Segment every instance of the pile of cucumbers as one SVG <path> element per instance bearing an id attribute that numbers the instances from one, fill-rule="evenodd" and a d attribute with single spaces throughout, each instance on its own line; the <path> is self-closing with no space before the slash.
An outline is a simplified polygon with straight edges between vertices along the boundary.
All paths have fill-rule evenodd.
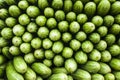
<path id="1" fill-rule="evenodd" d="M 120 80 L 120 0 L 0 0 L 0 80 Z"/>

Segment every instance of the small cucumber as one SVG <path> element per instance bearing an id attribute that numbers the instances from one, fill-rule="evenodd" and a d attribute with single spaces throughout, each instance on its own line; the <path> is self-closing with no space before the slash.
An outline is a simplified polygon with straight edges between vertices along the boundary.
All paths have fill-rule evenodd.
<path id="1" fill-rule="evenodd" d="M 27 65 L 23 58 L 21 56 L 17 56 L 13 58 L 13 64 L 15 68 L 16 71 L 22 74 L 26 72 L 27 70 Z"/>
<path id="2" fill-rule="evenodd" d="M 41 75 L 42 78 L 48 78 L 51 74 L 52 73 L 51 69 L 44 64 L 39 62 L 35 62 L 37 63 L 33 63 L 31 67 L 32 67 L 32 68 L 37 74 Z"/>
<path id="3" fill-rule="evenodd" d="M 25 80 L 36 80 L 36 73 L 29 67 L 28 66 L 26 73 L 24 75 Z"/>
<path id="4" fill-rule="evenodd" d="M 98 15 L 103 16 L 104 16 L 109 12 L 111 4 L 110 3 L 108 0 L 101 0 L 99 4 L 98 3 L 97 11 Z"/>
<path id="5" fill-rule="evenodd" d="M 8 80 L 24 80 L 23 76 L 16 71 L 12 63 L 13 62 L 8 62 L 6 69 L 6 73 L 7 77 Z"/>
<path id="6" fill-rule="evenodd" d="M 57 73 L 59 74 L 54 74 L 50 76 L 48 80 L 68 80 L 68 76 L 64 73 Z"/>
<path id="7" fill-rule="evenodd" d="M 68 72 L 68 73 L 72 73 L 76 71 L 77 67 L 77 63 L 76 62 L 73 58 L 70 58 L 66 60 L 65 63 L 65 67 Z"/>
<path id="8" fill-rule="evenodd" d="M 91 17 L 95 14 L 96 10 L 96 4 L 93 2 L 89 2 L 85 4 L 84 10 L 85 14 L 89 17 Z"/>

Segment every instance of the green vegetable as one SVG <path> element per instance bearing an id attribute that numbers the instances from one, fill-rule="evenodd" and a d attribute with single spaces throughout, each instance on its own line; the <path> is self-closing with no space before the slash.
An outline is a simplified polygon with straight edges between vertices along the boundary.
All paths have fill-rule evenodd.
<path id="1" fill-rule="evenodd" d="M 100 74 L 92 74 L 91 79 L 94 80 L 99 80 L 97 79 L 101 80 L 104 80 L 104 76 Z"/>
<path id="2" fill-rule="evenodd" d="M 97 27 L 101 26 L 103 23 L 103 18 L 100 16 L 94 16 L 91 21 L 92 21 L 93 24 Z"/>
<path id="3" fill-rule="evenodd" d="M 10 28 L 3 28 L 1 31 L 1 36 L 5 39 L 11 39 L 13 36 L 12 29 Z"/>
<path id="4" fill-rule="evenodd" d="M 55 55 L 53 59 L 53 61 L 54 65 L 58 67 L 63 65 L 64 61 L 64 58 L 60 55 Z"/>
<path id="5" fill-rule="evenodd" d="M 115 23 L 120 24 L 120 14 L 119 14 L 115 16 Z"/>
<path id="6" fill-rule="evenodd" d="M 23 1 L 19 1 L 18 6 L 20 9 L 25 10 L 29 7 L 29 3 L 25 0 L 21 0 Z"/>
<path id="7" fill-rule="evenodd" d="M 91 33 L 89 36 L 89 40 L 93 43 L 98 43 L 100 40 L 101 39 L 100 34 L 96 33 Z"/>
<path id="8" fill-rule="evenodd" d="M 93 32 L 95 29 L 95 25 L 91 22 L 85 22 L 87 23 L 83 24 L 83 31 L 88 34 L 89 33 Z"/>
<path id="9" fill-rule="evenodd" d="M 88 59 L 87 54 L 82 51 L 79 51 L 75 53 L 75 59 L 78 64 L 85 64 L 86 63 Z"/>
<path id="10" fill-rule="evenodd" d="M 6 23 L 1 19 L 0 20 L 0 29 L 2 29 L 6 27 Z"/>
<path id="11" fill-rule="evenodd" d="M 85 32 L 81 31 L 80 31 L 76 34 L 75 38 L 80 41 L 82 41 L 86 40 L 87 36 Z"/>
<path id="12" fill-rule="evenodd" d="M 60 21 L 58 24 L 58 28 L 61 32 L 65 32 L 68 31 L 69 26 L 67 21 Z"/>
<path id="13" fill-rule="evenodd" d="M 109 62 L 110 61 L 112 57 L 110 52 L 107 50 L 105 50 L 101 52 L 101 61 L 104 62 Z"/>
<path id="14" fill-rule="evenodd" d="M 89 55 L 89 59 L 95 61 L 99 61 L 101 58 L 101 54 L 97 49 L 93 49 Z"/>
<path id="15" fill-rule="evenodd" d="M 49 4 L 47 0 L 38 0 L 38 6 L 40 9 L 44 9 L 49 6 Z"/>
<path id="16" fill-rule="evenodd" d="M 28 15 L 27 14 L 23 14 L 19 16 L 18 20 L 20 24 L 25 26 L 26 25 L 30 23 L 30 19 Z"/>
<path id="17" fill-rule="evenodd" d="M 22 40 L 25 42 L 30 42 L 32 40 L 33 36 L 31 33 L 27 32 L 25 32 L 22 36 Z"/>
<path id="18" fill-rule="evenodd" d="M 50 18 L 48 19 L 46 24 L 49 29 L 52 29 L 56 27 L 57 25 L 57 20 L 56 22 L 55 18 Z"/>
<path id="19" fill-rule="evenodd" d="M 36 80 L 36 73 L 29 67 L 28 66 L 26 73 L 24 74 L 24 78 L 27 80 Z"/>
<path id="20" fill-rule="evenodd" d="M 9 13 L 8 14 L 8 10 L 4 8 L 1 8 L 0 11 L 0 18 L 3 19 L 7 18 Z"/>
<path id="21" fill-rule="evenodd" d="M 19 48 L 20 47 L 12 46 L 9 48 L 10 55 L 11 54 L 14 56 L 21 54 L 21 52 Z"/>
<path id="22" fill-rule="evenodd" d="M 40 11 L 38 7 L 34 6 L 29 6 L 26 11 L 26 12 L 29 17 L 33 17 L 33 18 L 37 17 L 40 13 Z"/>
<path id="23" fill-rule="evenodd" d="M 13 27 L 13 31 L 14 35 L 18 36 L 22 36 L 24 34 L 25 30 L 25 29 L 22 25 L 18 24 Z"/>
<path id="24" fill-rule="evenodd" d="M 36 19 L 35 20 L 37 25 L 40 26 L 45 26 L 47 20 L 45 16 L 41 15 L 39 17 L 38 15 Z"/>
<path id="25" fill-rule="evenodd" d="M 68 80 L 68 76 L 64 73 L 59 73 L 55 74 L 52 74 L 51 77 L 48 78 L 48 80 Z"/>
<path id="26" fill-rule="evenodd" d="M 95 14 L 96 10 L 96 4 L 93 2 L 88 2 L 87 4 L 86 2 L 84 9 L 84 13 L 89 17 L 91 17 Z"/>
<path id="27" fill-rule="evenodd" d="M 120 72 L 118 71 L 116 72 L 114 72 L 115 79 L 118 80 L 120 79 L 119 74 L 120 76 Z"/>
<path id="28" fill-rule="evenodd" d="M 66 20 L 69 22 L 75 21 L 76 19 L 76 14 L 73 12 L 68 12 L 66 15 Z"/>
<path id="29" fill-rule="evenodd" d="M 39 62 L 34 62 L 36 63 L 33 63 L 31 67 L 32 67 L 32 69 L 38 74 L 42 76 L 40 77 L 47 78 L 52 74 L 50 73 L 52 73 L 50 68 L 45 65 L 44 64 Z"/>
<path id="30" fill-rule="evenodd" d="M 97 30 L 97 31 L 100 35 L 102 37 L 106 36 L 108 32 L 108 28 L 105 26 L 100 26 Z"/>
<path id="31" fill-rule="evenodd" d="M 52 29 L 49 34 L 49 38 L 53 41 L 57 41 L 61 38 L 61 34 L 59 30 L 57 29 Z"/>
<path id="32" fill-rule="evenodd" d="M 78 79 L 85 80 L 91 80 L 91 76 L 90 73 L 82 69 L 77 69 L 72 75 L 72 77 L 76 80 L 80 80 Z"/>
<path id="33" fill-rule="evenodd" d="M 20 45 L 20 49 L 22 53 L 26 54 L 30 52 L 31 50 L 31 45 L 28 43 L 23 43 Z"/>
<path id="34" fill-rule="evenodd" d="M 98 44 L 96 45 L 96 49 L 99 49 L 97 50 L 102 51 L 106 49 L 107 47 L 107 42 L 103 40 L 100 40 Z"/>
<path id="35" fill-rule="evenodd" d="M 116 58 L 112 58 L 110 62 L 109 63 L 111 68 L 115 70 L 120 70 L 119 66 L 120 68 L 120 60 Z"/>
<path id="36" fill-rule="evenodd" d="M 87 71 L 91 73 L 97 73 L 100 69 L 101 68 L 99 63 L 98 62 L 89 60 L 90 61 L 85 62 L 87 63 L 83 65 L 82 68 Z"/>
<path id="37" fill-rule="evenodd" d="M 9 62 L 8 63 L 6 69 L 6 71 L 7 79 L 12 80 L 24 80 L 23 76 L 16 71 L 11 61 Z"/>
<path id="38" fill-rule="evenodd" d="M 54 16 L 54 9 L 50 7 L 48 7 L 44 9 L 44 15 L 49 18 Z"/>
<path id="39" fill-rule="evenodd" d="M 52 7 L 56 10 L 61 9 L 63 6 L 63 1 L 61 0 L 53 0 L 52 3 Z"/>
<path id="40" fill-rule="evenodd" d="M 34 57 L 37 59 L 43 59 L 44 57 L 44 50 L 42 49 L 36 49 L 34 52 Z"/>
<path id="41" fill-rule="evenodd" d="M 74 21 L 70 23 L 69 28 L 70 32 L 75 33 L 77 33 L 79 31 L 80 27 L 79 23 L 75 21 Z"/>
<path id="42" fill-rule="evenodd" d="M 58 21 L 63 21 L 65 19 L 65 15 L 64 11 L 60 10 L 57 10 L 55 13 L 55 19 Z"/>
<path id="43" fill-rule="evenodd" d="M 73 11 L 78 14 L 82 12 L 83 8 L 83 3 L 80 1 L 76 1 L 73 6 Z"/>
<path id="44" fill-rule="evenodd" d="M 43 64 L 44 64 L 49 67 L 53 66 L 52 65 L 52 60 L 46 59 L 43 60 Z"/>
<path id="45" fill-rule="evenodd" d="M 65 0 L 64 2 L 63 9 L 65 12 L 66 13 L 70 12 L 72 10 L 73 4 L 71 0 Z"/>
<path id="46" fill-rule="evenodd" d="M 65 58 L 71 58 L 73 55 L 73 50 L 69 47 L 64 47 L 62 52 L 62 56 Z"/>
<path id="47" fill-rule="evenodd" d="M 42 40 L 39 38 L 37 37 L 31 40 L 31 46 L 36 49 L 40 48 L 42 45 Z"/>
<path id="48" fill-rule="evenodd" d="M 8 41 L 2 37 L 0 37 L 0 47 L 4 47 L 8 45 Z"/>
<path id="49" fill-rule="evenodd" d="M 115 35 L 119 34 L 120 32 L 120 25 L 118 24 L 113 24 L 110 29 L 111 33 Z"/>
<path id="50" fill-rule="evenodd" d="M 106 15 L 103 19 L 104 25 L 108 27 L 112 26 L 115 20 L 113 16 L 109 15 Z"/>
<path id="51" fill-rule="evenodd" d="M 46 38 L 49 34 L 49 29 L 46 27 L 41 27 L 39 28 L 37 33 L 40 38 Z"/>
<path id="52" fill-rule="evenodd" d="M 27 64 L 31 64 L 31 63 L 35 62 L 36 59 L 35 58 L 33 53 L 29 53 L 25 55 L 24 58 L 24 59 Z"/>
<path id="53" fill-rule="evenodd" d="M 18 17 L 21 13 L 20 9 L 17 7 L 19 6 L 13 5 L 11 6 L 10 6 L 8 10 L 10 15 L 13 17 Z"/>
<path id="54" fill-rule="evenodd" d="M 18 57 L 14 57 L 13 61 L 13 65 L 14 65 L 16 71 L 22 74 L 24 74 L 27 70 L 27 65 L 23 58 L 21 57 L 23 56 L 16 56 Z"/>
<path id="55" fill-rule="evenodd" d="M 111 72 L 111 69 L 109 65 L 105 63 L 99 62 L 101 63 L 99 63 L 101 67 L 99 71 L 97 72 L 101 74 L 106 74 Z"/>
<path id="56" fill-rule="evenodd" d="M 97 11 L 98 15 L 103 16 L 104 16 L 109 12 L 111 4 L 110 3 L 108 0 L 101 0 L 99 4 L 98 3 Z M 106 6 L 105 7 L 105 5 L 106 5 Z"/>
<path id="57" fill-rule="evenodd" d="M 6 18 L 5 22 L 8 27 L 12 27 L 16 25 L 17 24 L 17 20 L 16 19 L 12 17 L 7 17 L 9 18 Z"/>
<path id="58" fill-rule="evenodd" d="M 66 32 L 62 34 L 62 41 L 66 43 L 70 41 L 72 39 L 72 35 L 70 33 Z"/>
<path id="59" fill-rule="evenodd" d="M 36 23 L 32 22 L 30 22 L 27 26 L 27 31 L 31 33 L 33 33 L 37 32 L 38 27 Z"/>
<path id="60" fill-rule="evenodd" d="M 120 46 L 116 45 L 118 44 L 113 44 L 115 45 L 110 46 L 109 50 L 112 56 L 116 56 L 120 54 Z"/>
<path id="61" fill-rule="evenodd" d="M 111 11 L 110 9 L 111 14 L 115 15 L 120 13 L 120 7 L 119 3 L 120 5 L 120 1 L 118 1 L 114 2 L 111 6 Z"/>
<path id="62" fill-rule="evenodd" d="M 115 35 L 111 34 L 107 34 L 105 37 L 105 41 L 107 42 L 107 46 L 108 44 L 109 46 L 114 44 L 116 40 L 116 39 Z"/>
<path id="63" fill-rule="evenodd" d="M 48 49 L 51 48 L 53 43 L 52 42 L 49 38 L 45 38 L 47 39 L 44 39 L 42 45 L 44 49 Z"/>
<path id="64" fill-rule="evenodd" d="M 12 57 L 12 56 L 9 51 L 9 47 L 7 46 L 5 47 L 3 47 L 1 51 L 4 56 L 9 59 L 13 58 Z"/>
<path id="65" fill-rule="evenodd" d="M 70 73 L 74 73 L 77 69 L 77 65 L 76 61 L 72 58 L 70 58 L 66 60 L 65 63 L 65 67 L 69 74 Z"/>
<path id="66" fill-rule="evenodd" d="M 104 80 L 115 80 L 115 78 L 114 74 L 110 73 L 106 73 L 108 74 L 105 74 L 104 78 L 106 79 Z"/>
<path id="67" fill-rule="evenodd" d="M 55 55 L 52 50 L 48 50 L 50 49 L 46 50 L 45 51 L 45 58 L 48 59 L 53 59 L 54 55 Z"/>
<path id="68" fill-rule="evenodd" d="M 78 40 L 74 39 L 72 40 L 71 40 L 69 45 L 70 45 L 71 48 L 75 51 L 79 50 L 80 46 L 81 48 L 81 44 Z"/>
<path id="69" fill-rule="evenodd" d="M 55 67 L 57 68 L 53 68 L 52 71 L 54 74 L 60 73 L 64 73 L 67 74 L 68 73 L 65 67 Z"/>
<path id="70" fill-rule="evenodd" d="M 77 15 L 77 21 L 80 25 L 85 23 L 86 21 L 87 23 L 88 18 L 86 14 L 81 14 L 83 13 Z"/>
<path id="71" fill-rule="evenodd" d="M 87 53 L 91 52 L 92 51 L 94 46 L 93 45 L 90 41 L 86 40 L 87 41 L 84 41 L 81 45 L 82 50 Z"/>

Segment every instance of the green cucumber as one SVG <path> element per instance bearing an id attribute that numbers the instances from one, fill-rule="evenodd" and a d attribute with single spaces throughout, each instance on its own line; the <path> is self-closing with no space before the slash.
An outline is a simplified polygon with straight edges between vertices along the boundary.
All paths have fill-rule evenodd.
<path id="1" fill-rule="evenodd" d="M 13 58 L 13 64 L 15 68 L 16 71 L 22 74 L 24 74 L 27 70 L 27 65 L 23 58 L 21 56 L 17 56 Z"/>
<path id="2" fill-rule="evenodd" d="M 97 14 L 101 16 L 105 16 L 109 11 L 111 6 L 110 2 L 107 0 L 101 0 L 99 4 L 98 5 L 97 10 Z"/>

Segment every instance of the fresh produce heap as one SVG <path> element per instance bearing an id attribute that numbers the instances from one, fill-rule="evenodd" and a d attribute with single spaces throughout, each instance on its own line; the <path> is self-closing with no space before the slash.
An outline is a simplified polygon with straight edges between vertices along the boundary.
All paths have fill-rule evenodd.
<path id="1" fill-rule="evenodd" d="M 120 1 L 116 0 L 0 0 L 0 75 L 1 79 L 10 80 L 120 80 Z"/>

